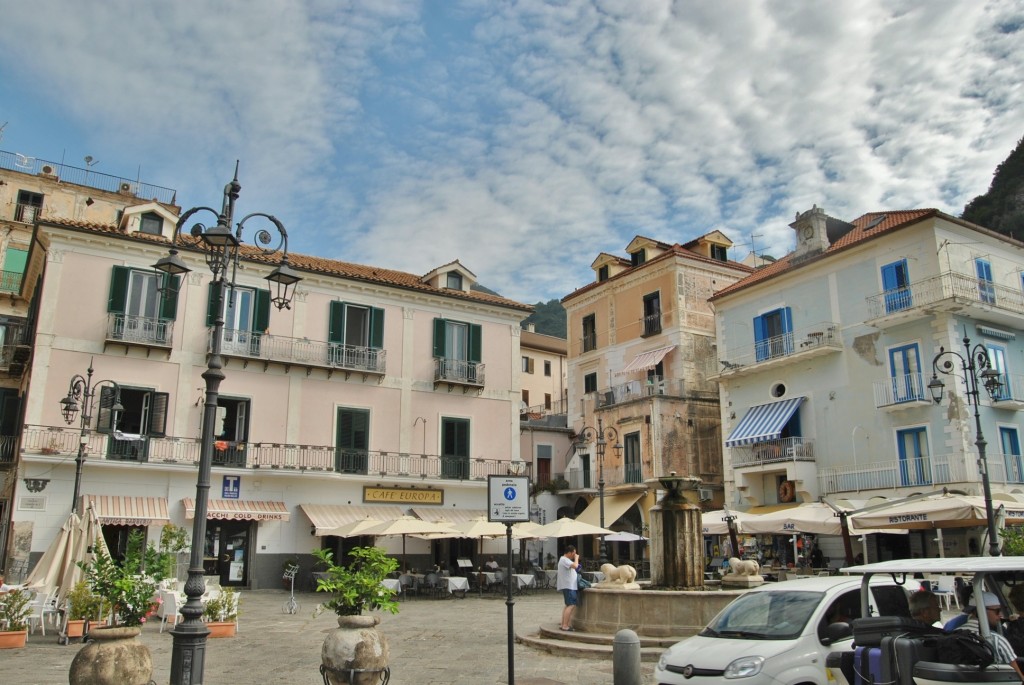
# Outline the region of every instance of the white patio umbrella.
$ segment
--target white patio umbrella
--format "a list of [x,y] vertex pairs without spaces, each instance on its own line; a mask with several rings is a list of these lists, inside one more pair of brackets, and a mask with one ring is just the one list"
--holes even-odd
[[743,532],[749,534],[770,534],[787,535],[797,533],[836,535],[842,535],[840,519],[832,508],[820,502],[812,502],[748,518],[743,521]]
[[628,542],[645,541],[647,538],[637,534],[628,532],[617,532],[603,537],[606,542]]
[[366,535],[368,530],[379,526],[385,522],[378,519],[369,518],[365,518],[349,522],[330,530],[326,531],[324,535],[343,537],[352,537]]
[[421,535],[452,532],[452,528],[448,525],[437,522],[426,521],[412,516],[405,515],[399,518],[366,529],[361,534],[381,537],[386,536],[401,536],[403,548],[402,557],[404,569],[406,566],[406,536],[411,535]]
[[[887,533],[896,530],[914,530],[971,527],[987,525],[986,509],[983,497],[950,493],[942,493],[851,515],[850,520],[860,528],[885,529]],[[993,500],[994,508],[1005,504],[1005,520],[1008,525],[1024,525],[1024,505],[1015,501]]]
[[565,517],[551,523],[539,527],[537,531],[541,536],[555,538],[594,535],[603,535],[612,534],[613,531],[603,528]]
[[715,511],[703,512],[701,517],[702,533],[705,535],[729,535],[728,523],[724,520],[727,515],[735,517],[736,532],[740,534],[747,532],[743,525],[744,521],[753,519],[759,516],[755,514],[749,514],[732,510],[717,510]]
[[106,551],[106,544],[103,539],[100,526],[94,510],[90,506],[81,518],[73,511],[63,525],[60,533],[32,570],[25,582],[27,587],[43,595],[51,593],[55,589],[59,589],[58,602],[85,576],[77,562],[89,563],[94,560],[97,547]]

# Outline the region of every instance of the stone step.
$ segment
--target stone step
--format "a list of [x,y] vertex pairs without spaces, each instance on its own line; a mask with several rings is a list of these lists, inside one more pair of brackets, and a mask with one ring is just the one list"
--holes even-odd
[[[541,625],[537,633],[516,635],[516,640],[521,644],[553,654],[606,660],[612,658],[614,634],[589,633],[577,631],[561,631],[557,624]],[[641,646],[641,662],[656,662],[666,648],[684,638],[680,637],[664,637],[660,638],[640,636]]]

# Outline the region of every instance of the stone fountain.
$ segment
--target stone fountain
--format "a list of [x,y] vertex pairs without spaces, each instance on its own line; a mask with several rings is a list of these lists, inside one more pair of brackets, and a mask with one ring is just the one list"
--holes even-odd
[[704,590],[704,569],[703,538],[700,507],[686,500],[685,492],[695,493],[701,483],[701,479],[678,476],[673,472],[658,481],[666,493],[651,510],[651,543],[650,547],[652,586],[665,588],[685,590]]

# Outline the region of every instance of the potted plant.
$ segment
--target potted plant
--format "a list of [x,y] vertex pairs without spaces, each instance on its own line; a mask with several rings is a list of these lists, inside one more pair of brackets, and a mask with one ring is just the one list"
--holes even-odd
[[213,638],[226,637],[234,637],[236,632],[238,611],[238,594],[231,588],[223,588],[216,596],[206,601],[203,616],[207,627],[210,631],[209,637]]
[[67,595],[67,609],[66,638],[78,638],[84,635],[86,621],[94,622],[99,620],[100,604],[100,598],[91,592],[85,580],[78,582]]
[[350,682],[348,678],[352,669],[358,670],[352,683],[361,684],[380,683],[382,673],[388,668],[389,650],[387,640],[375,627],[380,621],[379,616],[363,616],[363,610],[376,610],[397,613],[398,607],[394,590],[384,587],[382,581],[398,569],[398,562],[378,547],[354,548],[348,555],[353,559],[347,566],[336,564],[331,551],[322,549],[312,551],[319,563],[325,567],[325,572],[318,578],[316,591],[330,593],[330,599],[316,606],[315,616],[328,609],[336,613],[339,627],[328,635],[323,644],[321,671],[327,683],[337,685]]
[[0,622],[5,623],[7,629],[0,631],[0,649],[24,648],[27,639],[28,627],[27,621],[31,611],[30,607],[32,595],[24,590],[16,589],[0,595]]

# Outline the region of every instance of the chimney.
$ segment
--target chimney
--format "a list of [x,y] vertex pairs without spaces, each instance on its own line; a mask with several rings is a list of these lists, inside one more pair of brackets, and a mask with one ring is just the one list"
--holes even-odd
[[796,247],[794,253],[795,258],[809,257],[824,251],[830,246],[827,234],[827,222],[828,218],[823,209],[814,206],[802,214],[797,214],[794,222],[789,226],[796,231]]
[[533,323],[528,323],[526,324],[526,328],[525,330],[529,332],[535,332],[535,324]]

